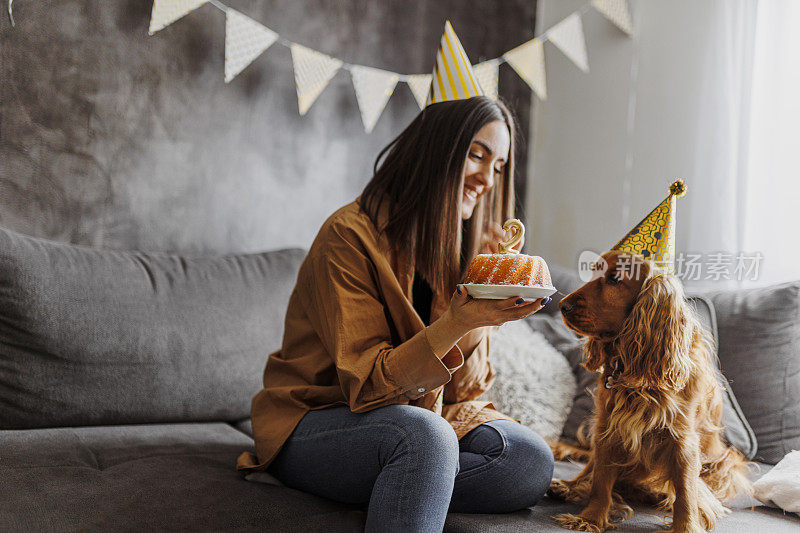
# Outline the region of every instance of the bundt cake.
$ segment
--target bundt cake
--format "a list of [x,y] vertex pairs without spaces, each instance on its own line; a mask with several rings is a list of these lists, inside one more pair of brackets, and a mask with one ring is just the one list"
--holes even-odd
[[507,231],[513,228],[514,232],[511,239],[500,243],[500,253],[492,254],[480,254],[475,257],[470,264],[465,279],[464,284],[511,285],[553,287],[549,271],[545,261],[540,257],[517,253],[512,249],[524,237],[524,227],[518,219],[509,219],[502,228]]

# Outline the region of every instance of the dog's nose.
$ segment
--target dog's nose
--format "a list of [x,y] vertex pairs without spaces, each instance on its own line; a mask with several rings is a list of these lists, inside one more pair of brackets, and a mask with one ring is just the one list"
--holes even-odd
[[566,299],[562,299],[559,303],[559,307],[562,314],[566,315],[570,313],[574,310],[574,304]]

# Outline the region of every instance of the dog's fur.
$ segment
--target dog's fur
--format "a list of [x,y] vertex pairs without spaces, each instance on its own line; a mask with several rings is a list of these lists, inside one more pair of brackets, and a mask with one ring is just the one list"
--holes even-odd
[[[673,512],[671,531],[692,532],[712,529],[718,517],[728,511],[721,502],[751,488],[746,476],[747,463],[741,453],[723,443],[721,422],[722,410],[721,390],[715,375],[715,357],[710,341],[684,295],[680,281],[637,254],[608,251],[596,265],[592,280],[559,303],[566,326],[587,338],[584,350],[586,369],[600,372],[595,400],[595,415],[589,450],[585,451],[586,467],[573,481],[553,480],[549,492],[552,496],[574,502],[589,502],[579,515],[563,514],[554,517],[563,528],[600,533],[633,513],[622,498],[659,504],[661,509]],[[556,447],[561,457],[579,451]]]

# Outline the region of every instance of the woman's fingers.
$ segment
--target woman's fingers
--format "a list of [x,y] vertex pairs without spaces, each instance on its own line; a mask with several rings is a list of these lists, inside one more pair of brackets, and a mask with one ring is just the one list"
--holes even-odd
[[532,301],[527,301],[519,297],[502,300],[503,306],[499,308],[503,319],[507,320],[514,320],[528,316],[534,313],[543,307],[546,303],[544,298],[540,298]]
[[499,253],[499,242],[506,240],[505,233],[502,229],[502,227],[495,223],[491,227],[492,236],[491,239],[491,245],[494,253]]
[[542,308],[542,298],[527,303],[519,305],[516,309],[512,310],[513,316],[517,319],[523,318],[532,314],[536,312]]
[[505,233],[500,225],[495,222],[487,222],[484,227],[484,231],[482,239],[483,243],[481,247],[481,253],[499,253],[499,248],[498,246],[499,242],[505,238]]
[[468,295],[464,285],[458,285],[452,299],[460,316],[463,314],[464,323],[474,324],[473,328],[482,325],[500,325],[506,322],[517,320],[528,316],[536,312],[549,302],[551,298],[541,298],[529,301],[517,296],[497,300],[493,299],[474,298]]
[[540,307],[538,300],[532,301],[527,301],[518,296],[508,298],[499,300],[487,299],[475,299],[476,305],[480,309],[480,313],[487,317],[492,319],[498,325],[511,320],[515,320],[521,316],[535,312]]
[[491,223],[489,228],[492,233],[495,240],[507,240],[506,235],[508,232],[504,231],[500,225],[496,223]]
[[517,296],[513,296],[505,299],[499,300],[494,300],[494,306],[496,309],[503,310],[516,307],[525,303],[525,302],[521,297]]
[[488,312],[493,310],[500,311],[517,308],[521,306],[525,306],[529,304],[540,303],[543,299],[531,300],[526,300],[518,295],[503,299],[485,299],[481,298],[477,299],[478,305],[485,307]]
[[465,286],[461,284],[458,284],[455,292],[452,298],[457,304],[462,305],[466,303],[471,299]]

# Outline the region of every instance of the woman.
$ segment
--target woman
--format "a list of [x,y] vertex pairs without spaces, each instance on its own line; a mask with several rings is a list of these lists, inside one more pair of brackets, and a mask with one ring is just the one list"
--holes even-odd
[[513,216],[514,122],[506,106],[483,96],[429,105],[377,158],[373,177],[357,200],[337,211],[323,224],[302,266],[288,307],[282,348],[269,356],[264,375],[264,388],[253,400],[252,417],[257,454],[243,452],[236,467],[242,471],[267,470],[286,485],[343,502],[368,504],[366,531],[442,531],[447,512],[495,513],[512,511],[536,504],[552,478],[553,456],[545,442],[529,428],[495,410],[490,402],[474,400],[492,384],[494,373],[488,359],[490,328],[530,315],[543,305],[542,299],[527,303],[517,297],[504,300],[473,300],[458,283],[476,252],[497,250],[501,222]]

